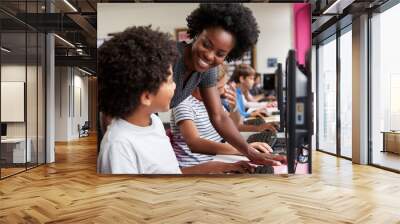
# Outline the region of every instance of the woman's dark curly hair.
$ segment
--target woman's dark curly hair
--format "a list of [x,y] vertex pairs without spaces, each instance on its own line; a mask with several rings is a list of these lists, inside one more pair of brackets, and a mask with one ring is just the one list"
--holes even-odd
[[140,102],[140,96],[145,91],[156,93],[162,83],[166,81],[168,77],[167,73],[169,66],[174,64],[178,55],[176,47],[176,43],[172,40],[170,35],[158,31],[152,30],[151,26],[139,27],[134,26],[126,29],[125,31],[113,35],[111,39],[103,43],[98,50],[98,72],[99,94],[99,110],[113,117],[122,117],[127,115],[136,109]]
[[250,50],[250,48],[256,44],[259,35],[259,31],[257,23],[250,9],[239,3],[210,4],[202,3],[199,7],[192,12],[187,18],[188,34],[192,39],[199,35],[204,29],[212,27],[220,27],[234,35],[236,41],[234,48],[230,51],[225,60],[230,61],[236,60],[242,58],[242,57],[246,51]]

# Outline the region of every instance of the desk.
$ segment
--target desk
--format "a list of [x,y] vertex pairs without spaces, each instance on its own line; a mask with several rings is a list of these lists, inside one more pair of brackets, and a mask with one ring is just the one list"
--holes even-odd
[[250,135],[251,137],[251,135],[259,133],[260,132],[240,132],[241,136],[245,139],[247,140]]
[[[264,117],[263,118],[266,123],[274,122],[279,123],[280,121],[280,115],[270,115],[272,116]],[[248,117],[250,118],[246,118],[245,121],[255,119],[258,117]]]
[[[31,148],[32,142],[30,138],[27,138],[27,140],[25,143],[25,138],[7,138],[5,139],[1,139],[1,153],[2,159],[6,159],[6,163],[20,163],[31,162]],[[28,143],[25,152],[25,148],[26,142]]]
[[[217,161],[231,163],[244,160],[245,161],[249,161],[249,159],[248,158],[244,156],[232,155],[216,155],[215,157],[214,155],[213,161]],[[296,169],[296,174],[308,174],[308,164],[306,163],[298,163]],[[288,172],[287,165],[280,165],[278,166],[273,166],[274,170],[274,174],[288,174]]]
[[275,122],[280,122],[280,115],[270,115],[272,116],[264,117],[264,119],[266,123]]
[[381,152],[390,152],[398,154],[400,154],[400,131],[389,131],[385,132],[380,132],[383,133],[383,151]]

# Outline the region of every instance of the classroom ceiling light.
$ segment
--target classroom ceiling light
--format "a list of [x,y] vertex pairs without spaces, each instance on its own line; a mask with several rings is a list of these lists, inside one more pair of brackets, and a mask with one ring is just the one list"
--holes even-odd
[[63,0],[65,3],[66,4],[75,12],[79,12],[78,11],[70,2],[67,1],[69,0]]
[[55,36],[56,37],[65,43],[73,48],[76,48],[75,45],[74,45],[65,39],[60,36],[56,34],[54,34]]
[[12,51],[4,47],[1,47],[1,51],[3,51],[7,53],[10,53]]

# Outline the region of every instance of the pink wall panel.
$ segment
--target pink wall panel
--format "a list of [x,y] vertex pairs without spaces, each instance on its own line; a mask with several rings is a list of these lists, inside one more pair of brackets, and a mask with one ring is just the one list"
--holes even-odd
[[307,3],[297,3],[293,5],[294,15],[294,32],[295,48],[297,56],[297,63],[305,65],[305,57],[307,52],[311,47],[311,5]]

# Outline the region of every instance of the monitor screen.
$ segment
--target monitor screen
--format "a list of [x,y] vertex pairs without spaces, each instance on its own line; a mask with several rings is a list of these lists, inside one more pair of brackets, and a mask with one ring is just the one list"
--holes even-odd
[[286,101],[285,96],[286,98],[286,86],[285,81],[286,79],[282,69],[282,64],[278,62],[277,68],[275,72],[275,75],[277,79],[276,86],[277,99],[278,107],[280,114],[280,121],[279,132],[283,132],[285,129],[285,119],[286,107],[285,105]]
[[1,136],[7,136],[7,124],[5,123],[1,123]]
[[267,91],[270,91],[275,90],[276,82],[276,77],[275,73],[266,73],[268,74],[263,74],[263,89]]

